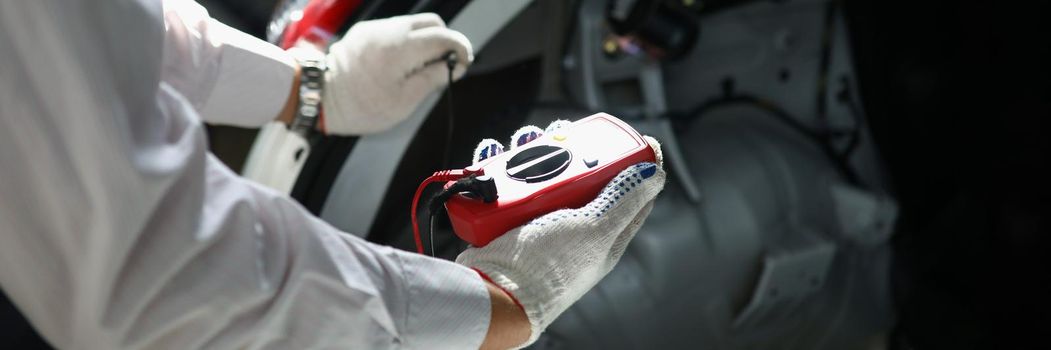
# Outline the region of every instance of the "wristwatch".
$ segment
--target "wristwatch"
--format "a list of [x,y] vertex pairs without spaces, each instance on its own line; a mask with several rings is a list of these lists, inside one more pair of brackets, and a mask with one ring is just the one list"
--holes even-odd
[[296,59],[300,67],[299,99],[295,111],[295,116],[290,127],[291,131],[305,137],[311,134],[319,121],[322,112],[321,107],[324,78],[326,69],[325,56],[320,51],[307,49],[295,49],[290,51]]

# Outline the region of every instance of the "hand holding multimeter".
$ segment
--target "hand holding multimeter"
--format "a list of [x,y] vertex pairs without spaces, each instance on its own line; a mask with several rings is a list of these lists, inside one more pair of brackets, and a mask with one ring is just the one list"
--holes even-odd
[[[451,196],[446,205],[454,230],[459,237],[475,246],[483,246],[504,233],[542,215],[564,208],[579,208],[592,201],[602,188],[620,172],[632,165],[643,162],[656,162],[656,153],[647,141],[627,124],[607,114],[601,113],[545,132],[523,128],[512,139],[514,146],[508,153],[492,154],[500,148],[487,145],[490,156],[469,167],[468,171],[481,171],[495,182],[498,198],[490,203],[463,195]],[[476,159],[481,157],[482,146]],[[521,141],[528,141],[521,145],[516,144]]]
[[639,135],[633,128],[613,116],[599,113],[572,123],[558,123],[544,131],[534,127],[515,134],[510,151],[500,153],[502,147],[491,141],[484,141],[476,151],[474,165],[462,170],[436,173],[435,177],[445,180],[448,196],[445,204],[456,235],[472,244],[455,259],[460,264],[473,268],[489,281],[505,290],[521,305],[532,325],[531,343],[559,315],[591,288],[612,269],[651,210],[654,199],[664,186],[665,178],[659,144],[651,138]]

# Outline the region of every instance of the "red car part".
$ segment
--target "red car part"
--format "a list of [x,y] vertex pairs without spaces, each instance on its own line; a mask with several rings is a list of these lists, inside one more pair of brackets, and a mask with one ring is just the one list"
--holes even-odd
[[300,40],[313,44],[322,49],[326,47],[339,29],[348,19],[353,12],[361,5],[362,0],[311,0],[301,8],[290,7],[283,16],[287,17],[288,22],[283,31],[278,46],[284,49],[288,49],[297,45]]

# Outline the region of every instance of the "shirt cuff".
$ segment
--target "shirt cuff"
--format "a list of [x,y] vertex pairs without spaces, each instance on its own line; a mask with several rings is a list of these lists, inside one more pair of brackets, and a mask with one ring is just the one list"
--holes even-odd
[[219,60],[218,76],[214,87],[201,111],[204,121],[246,127],[259,127],[273,120],[281,111],[288,100],[295,74],[296,61],[289,53],[273,45],[227,26],[214,20],[211,26],[215,40],[223,42]]
[[401,339],[407,349],[476,349],[480,347],[488,331],[491,314],[491,303],[488,291],[482,279],[475,271],[455,263],[414,254],[398,254],[403,264],[405,282],[409,297],[408,302],[405,338]]

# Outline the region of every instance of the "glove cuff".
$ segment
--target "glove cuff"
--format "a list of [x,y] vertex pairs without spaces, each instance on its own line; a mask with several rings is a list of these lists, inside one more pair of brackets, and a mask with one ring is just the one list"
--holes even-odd
[[535,342],[550,322],[545,322],[544,312],[545,306],[539,303],[540,298],[536,297],[531,293],[525,287],[536,284],[536,282],[525,282],[506,275],[496,268],[483,264],[479,264],[475,266],[470,267],[479,273],[482,278],[496,286],[510,296],[515,303],[524,311],[530,323],[531,329],[530,338],[525,342],[521,344],[518,348],[523,348],[528,346]]
[[525,309],[523,306],[515,296],[501,285],[493,281],[487,274],[476,268],[470,268],[477,273],[486,281],[495,286],[512,299],[512,300],[517,307],[525,313]]

